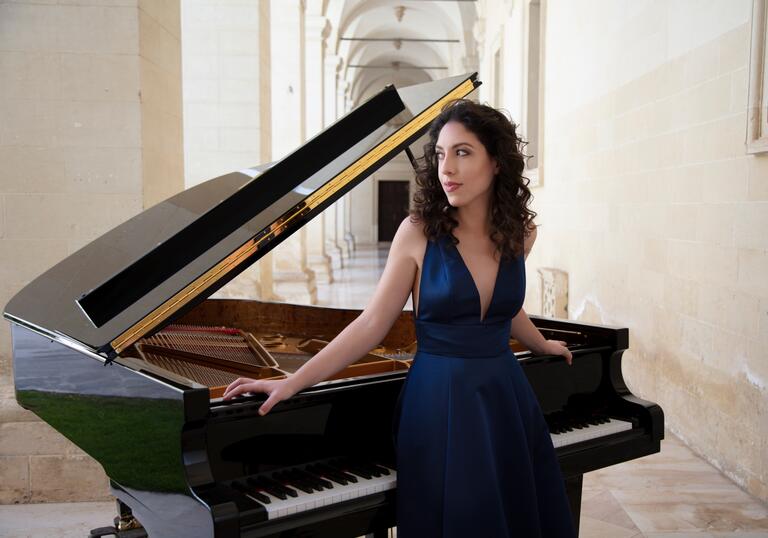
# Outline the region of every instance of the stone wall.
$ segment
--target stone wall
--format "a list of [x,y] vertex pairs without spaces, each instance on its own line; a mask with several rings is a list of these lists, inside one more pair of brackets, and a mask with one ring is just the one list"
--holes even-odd
[[187,187],[238,170],[266,163],[271,160],[270,130],[271,122],[270,88],[269,1],[262,0],[250,3],[207,0],[183,5],[183,33],[185,168]]
[[534,190],[540,228],[536,247],[528,260],[529,276],[528,304],[534,313],[539,296],[535,269],[544,265],[568,271],[571,318],[630,327],[630,347],[624,356],[624,375],[634,394],[662,405],[668,426],[692,448],[752,494],[768,501],[768,256],[768,155],[747,155],[745,145],[751,1],[708,3],[706,9],[692,9],[688,2],[641,3],[555,0],[547,2],[545,146],[542,186]]
[[[181,152],[180,33],[178,4],[136,1],[110,2],[83,0],[74,5],[42,3],[0,3],[0,163],[0,306],[4,306],[18,290],[48,268],[113,227],[183,187]],[[9,325],[3,321],[0,325],[0,503],[102,499],[107,496],[107,480],[99,465],[44,423],[15,403],[13,384]]]

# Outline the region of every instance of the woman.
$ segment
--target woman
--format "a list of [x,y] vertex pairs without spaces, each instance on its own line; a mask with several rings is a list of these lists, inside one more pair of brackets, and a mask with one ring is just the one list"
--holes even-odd
[[535,213],[527,208],[531,195],[524,177],[523,143],[511,123],[500,111],[462,99],[449,104],[432,123],[424,158],[417,174],[418,191],[413,214],[402,222],[393,240],[383,275],[367,308],[326,347],[286,380],[238,379],[225,390],[225,400],[250,391],[270,394],[258,411],[265,415],[276,403],[336,373],[366,353],[383,339],[412,293],[419,349],[405,382],[397,415],[398,537],[562,537],[575,535],[562,477],[544,418],[533,391],[507,342],[510,334],[536,354],[563,355],[570,365],[572,357],[563,342],[544,339],[522,309],[525,286],[524,261],[536,237]]

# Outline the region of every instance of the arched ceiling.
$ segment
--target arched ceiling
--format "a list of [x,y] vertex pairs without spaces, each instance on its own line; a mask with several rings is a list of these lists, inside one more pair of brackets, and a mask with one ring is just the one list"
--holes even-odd
[[403,86],[423,82],[465,72],[468,58],[470,64],[476,53],[472,29],[476,18],[476,7],[473,1],[364,0],[329,0],[326,13],[332,28],[328,43],[331,54],[337,55],[343,59],[341,77],[350,83],[353,107],[388,84]]

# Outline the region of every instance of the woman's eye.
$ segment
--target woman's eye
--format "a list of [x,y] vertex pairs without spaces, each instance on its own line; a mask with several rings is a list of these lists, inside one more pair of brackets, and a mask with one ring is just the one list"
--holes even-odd
[[469,153],[467,150],[463,149],[458,149],[457,151],[457,155],[462,156],[468,155]]
[[436,156],[437,160],[442,160],[444,158],[444,154],[442,153],[436,153]]

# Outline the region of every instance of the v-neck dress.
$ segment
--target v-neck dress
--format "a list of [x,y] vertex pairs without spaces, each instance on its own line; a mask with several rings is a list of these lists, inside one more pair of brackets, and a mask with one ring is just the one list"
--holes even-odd
[[394,422],[397,453],[397,538],[438,538],[571,537],[575,535],[563,479],[542,411],[521,366],[508,346],[511,320],[522,307],[525,291],[525,272],[523,256],[501,261],[490,303],[482,321],[479,291],[456,247],[446,238],[428,242],[422,267],[417,315],[415,319],[418,350],[404,384]]

